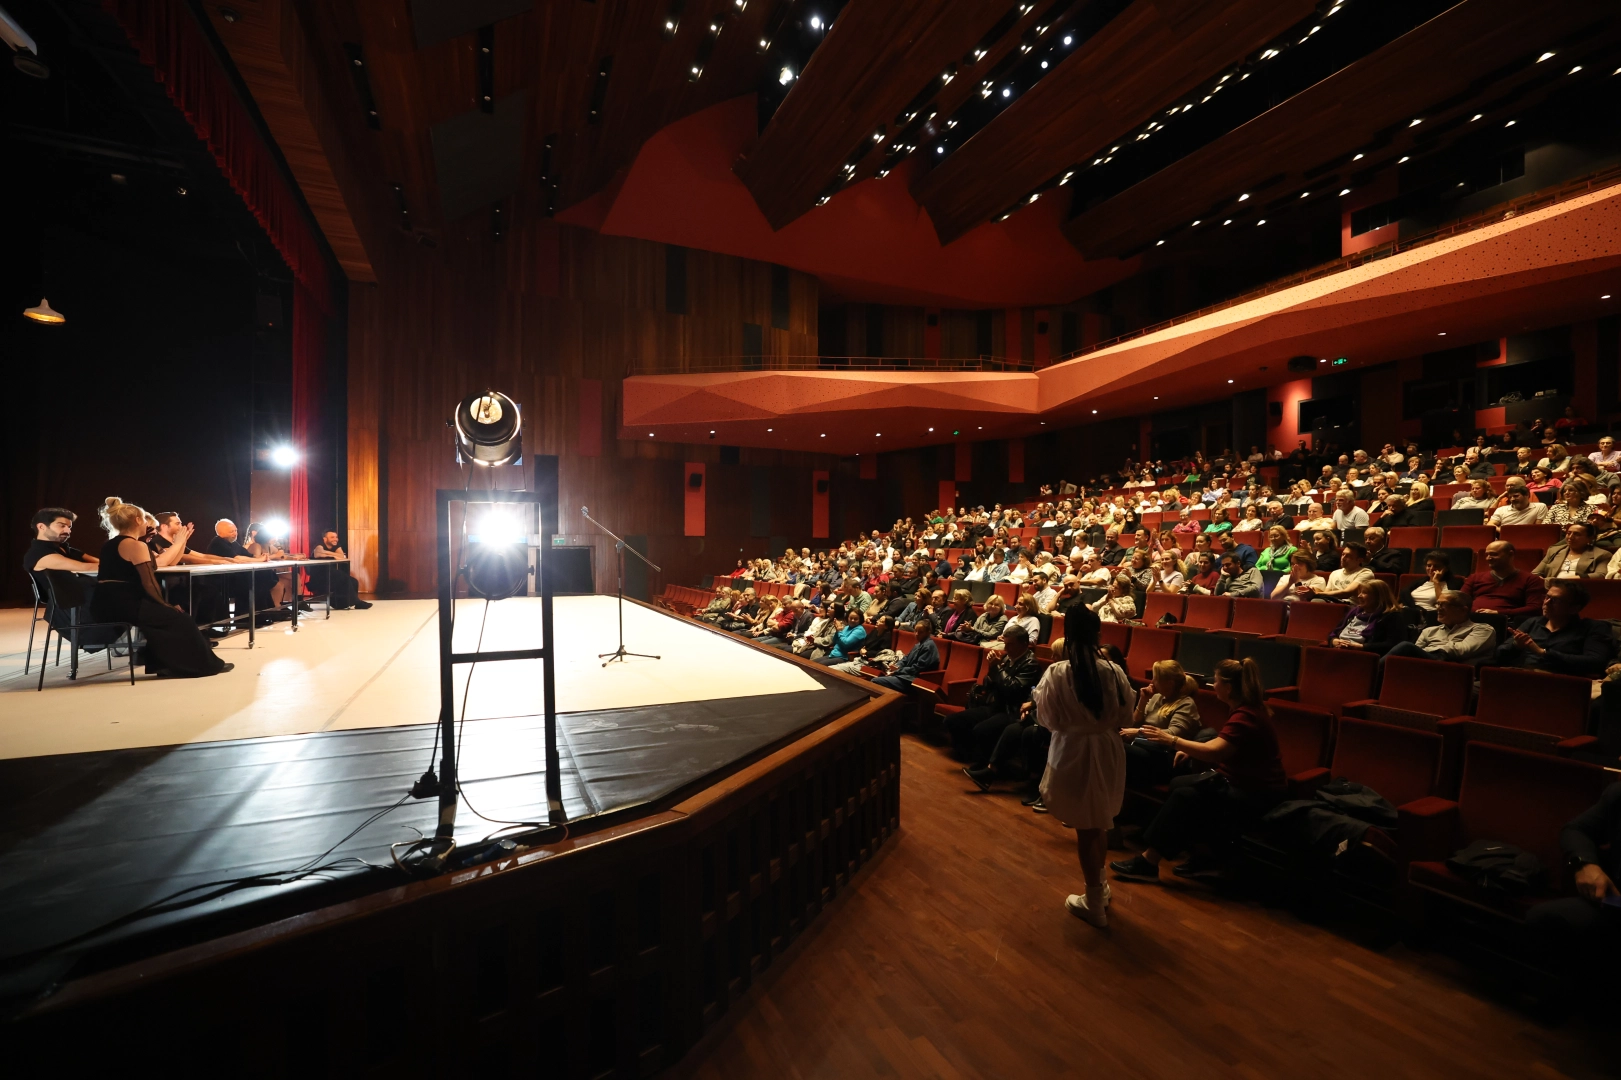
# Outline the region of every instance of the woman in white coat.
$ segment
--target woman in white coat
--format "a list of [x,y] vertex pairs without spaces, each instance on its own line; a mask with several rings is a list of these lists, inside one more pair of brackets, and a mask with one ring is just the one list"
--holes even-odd
[[1098,654],[1100,620],[1084,607],[1074,606],[1064,618],[1064,636],[1069,660],[1051,664],[1034,690],[1032,700],[1038,722],[1053,733],[1040,793],[1050,812],[1076,830],[1078,856],[1086,883],[1086,894],[1068,896],[1065,909],[1096,927],[1106,927],[1109,887],[1102,877],[1107,854],[1107,834],[1121,808],[1125,789],[1126,759],[1119,731],[1132,722],[1134,695],[1125,672]]

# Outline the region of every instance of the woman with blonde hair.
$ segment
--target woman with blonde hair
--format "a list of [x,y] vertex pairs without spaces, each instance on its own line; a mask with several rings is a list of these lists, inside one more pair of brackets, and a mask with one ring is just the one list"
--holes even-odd
[[1405,640],[1406,621],[1402,606],[1396,599],[1390,586],[1382,580],[1374,579],[1359,585],[1356,594],[1356,604],[1347,611],[1338,628],[1330,635],[1329,646],[1336,648],[1369,651],[1382,655],[1399,641]]
[[1219,661],[1214,671],[1216,697],[1230,708],[1229,717],[1215,738],[1201,743],[1153,726],[1139,728],[1141,736],[1172,751],[1174,766],[1188,761],[1205,770],[1171,779],[1166,801],[1142,835],[1145,848],[1141,854],[1109,864],[1120,878],[1158,883],[1160,862],[1200,845],[1219,849],[1213,853],[1197,853],[1172,871],[1179,877],[1196,877],[1221,868],[1220,850],[1258,823],[1286,794],[1286,779],[1258,665],[1253,658]]
[[1256,565],[1263,571],[1281,571],[1286,569],[1290,560],[1298,549],[1290,542],[1288,531],[1278,524],[1267,529],[1268,546],[1261,552]]
[[1298,549],[1290,557],[1287,575],[1279,579],[1269,599],[1289,601],[1299,598],[1310,599],[1316,588],[1326,584],[1326,579],[1318,573],[1315,555],[1304,549]]
[[1106,927],[1110,888],[1102,876],[1107,853],[1106,836],[1122,806],[1125,787],[1125,753],[1119,733],[1132,716],[1130,683],[1122,669],[1099,656],[1099,620],[1092,612],[1079,607],[1070,609],[1064,619],[1064,636],[1073,658],[1051,663],[1035,688],[1031,702],[1037,722],[1052,733],[1039,790],[1042,804],[1076,831],[1077,852],[1085,884],[1085,894],[1070,894],[1065,901],[1066,911],[1096,927]]
[[97,583],[91,599],[91,617],[98,622],[127,622],[138,628],[145,639],[145,672],[196,678],[231,670],[233,665],[221,662],[197,627],[179,607],[168,605],[157,582],[151,550],[140,538],[145,531],[144,510],[115,496],[105,499],[98,516],[109,537],[100,554]]
[[1152,683],[1139,690],[1132,723],[1136,726],[1122,730],[1121,735],[1125,742],[1128,783],[1137,788],[1167,782],[1172,774],[1171,753],[1162,746],[1141,737],[1141,727],[1148,726],[1165,729],[1178,736],[1192,737],[1201,729],[1202,723],[1195,698],[1197,684],[1175,660],[1155,661],[1152,667]]
[[1095,613],[1102,622],[1120,623],[1134,620],[1137,615],[1136,603],[1133,595],[1131,576],[1123,571],[1115,574],[1105,595],[1086,607]]

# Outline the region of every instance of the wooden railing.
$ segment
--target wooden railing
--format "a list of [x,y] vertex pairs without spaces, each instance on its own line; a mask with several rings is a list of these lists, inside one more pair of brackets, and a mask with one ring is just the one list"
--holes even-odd
[[658,357],[634,358],[628,362],[627,375],[693,374],[699,373],[780,370],[934,372],[1030,372],[1036,369],[1032,362],[986,355],[971,358],[772,356]]

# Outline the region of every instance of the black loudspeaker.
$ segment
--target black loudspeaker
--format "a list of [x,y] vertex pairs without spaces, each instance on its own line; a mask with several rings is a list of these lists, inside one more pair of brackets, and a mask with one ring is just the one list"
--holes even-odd
[[695,490],[702,488],[704,481],[704,475],[702,472],[694,471],[688,475],[688,483],[689,487]]
[[1049,331],[1049,324],[1045,321],[1040,321],[1036,323],[1035,330],[1038,335],[1046,335]]
[[829,487],[829,483],[827,479],[818,479],[816,482],[816,494],[826,494]]
[[1268,411],[1269,419],[1274,422],[1279,422],[1282,418],[1282,407],[1283,403],[1279,401],[1268,401]]
[[1290,358],[1286,365],[1289,371],[1297,373],[1304,373],[1316,370],[1318,363],[1318,359],[1310,356],[1301,355]]
[[926,315],[926,325],[931,328],[939,326],[939,318],[938,314],[931,313],[931,314]]

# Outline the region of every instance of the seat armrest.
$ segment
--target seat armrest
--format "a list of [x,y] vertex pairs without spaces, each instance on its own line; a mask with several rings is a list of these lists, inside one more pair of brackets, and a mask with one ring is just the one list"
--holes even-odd
[[1595,736],[1587,735],[1581,735],[1562,740],[1555,744],[1555,751],[1562,756],[1569,756],[1578,752],[1592,752],[1598,747],[1599,741]]
[[973,679],[946,681],[942,687],[944,699],[953,704],[966,707],[968,695],[972,687],[977,684],[977,680]]
[[1298,702],[1299,698],[1299,687],[1294,685],[1289,686],[1278,687],[1266,692],[1267,697],[1288,701]]
[[1344,703],[1342,707],[1342,716],[1349,716],[1360,719],[1366,719],[1366,709],[1379,703],[1377,699],[1364,699]]
[[1299,799],[1307,799],[1312,798],[1316,790],[1331,779],[1330,769],[1323,767],[1314,767],[1292,775],[1288,779],[1291,797]]
[[1458,802],[1434,796],[1426,796],[1398,807],[1398,835],[1403,863],[1443,860],[1457,850],[1460,825]]

